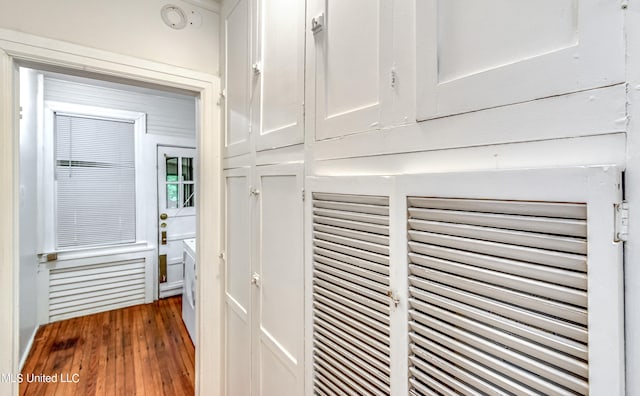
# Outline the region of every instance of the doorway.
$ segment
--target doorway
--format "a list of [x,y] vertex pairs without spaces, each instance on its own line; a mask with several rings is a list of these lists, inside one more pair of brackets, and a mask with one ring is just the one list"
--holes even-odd
[[[1,120],[0,139],[2,150],[0,173],[0,181],[5,186],[0,197],[3,204],[0,210],[2,241],[0,252],[0,288],[3,297],[0,301],[0,313],[7,319],[0,327],[0,349],[4,355],[0,362],[0,372],[19,373],[19,289],[18,285],[19,263],[19,220],[18,211],[20,202],[18,128],[18,65],[26,59],[39,65],[91,70],[101,76],[107,75],[117,79],[126,79],[143,85],[152,83],[175,88],[189,90],[198,94],[200,132],[198,136],[199,148],[205,155],[200,155],[202,168],[211,176],[201,184],[199,196],[204,204],[196,204],[199,215],[207,220],[198,222],[198,235],[208,238],[208,243],[198,250],[198,257],[214,263],[219,252],[219,217],[220,199],[218,195],[220,175],[219,152],[218,112],[213,99],[219,90],[218,79],[213,76],[126,57],[105,52],[97,53],[86,48],[25,35],[19,35],[10,40],[0,41],[0,74],[3,87],[0,97],[0,110],[4,116]],[[210,337],[205,338],[197,348],[208,352],[197,354],[196,368],[200,372],[206,372],[207,376],[197,375],[197,389],[207,394],[219,394],[220,352],[219,311],[209,309],[198,314],[200,328],[213,330]],[[199,294],[199,300],[219,301],[220,288],[217,266],[199,268],[199,279],[209,279],[207,290]],[[6,382],[0,384],[1,393],[16,393],[17,383]]]
[[158,283],[159,297],[162,298],[183,293],[188,281],[185,276],[186,270],[184,263],[185,240],[195,238],[196,215],[195,211],[196,193],[196,184],[195,173],[197,156],[195,148],[187,148],[172,146],[158,146],[157,150],[158,188],[157,200],[158,204]]

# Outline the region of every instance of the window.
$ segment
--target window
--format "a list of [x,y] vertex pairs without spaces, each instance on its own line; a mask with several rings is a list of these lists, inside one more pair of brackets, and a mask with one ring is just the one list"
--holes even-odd
[[175,209],[191,207],[195,207],[194,172],[194,161],[192,157],[170,156],[165,156],[166,176],[166,209]]
[[54,127],[55,191],[55,209],[56,249],[132,243],[136,241],[135,139],[135,126],[133,121],[99,118],[55,113]]

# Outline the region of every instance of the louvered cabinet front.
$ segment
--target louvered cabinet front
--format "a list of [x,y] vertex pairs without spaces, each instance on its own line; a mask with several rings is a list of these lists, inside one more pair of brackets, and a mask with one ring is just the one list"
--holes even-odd
[[588,394],[587,255],[586,204],[408,197],[409,327],[409,375],[410,393],[415,395],[458,394],[544,394],[563,395]]
[[317,395],[390,395],[390,320],[389,275],[389,197],[319,193],[313,193],[312,212],[313,234],[313,390]]

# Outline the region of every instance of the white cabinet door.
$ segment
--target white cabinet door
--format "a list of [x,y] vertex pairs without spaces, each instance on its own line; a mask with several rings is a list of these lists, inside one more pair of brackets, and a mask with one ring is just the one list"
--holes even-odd
[[225,302],[226,346],[225,357],[226,387],[225,394],[242,396],[251,394],[250,383],[248,379],[248,372],[251,366],[251,282],[251,242],[250,213],[251,209],[250,188],[250,173],[248,168],[232,170],[225,172],[225,250],[226,254],[225,283]]
[[304,135],[303,125],[304,109],[304,24],[305,2],[298,0],[260,0],[259,35],[260,61],[256,66],[259,70],[260,101],[256,104],[259,108],[256,112],[259,116],[259,128],[257,136],[256,149],[263,150],[303,143]]
[[226,94],[225,101],[226,122],[225,129],[225,157],[235,156],[249,152],[250,136],[250,79],[250,7],[249,0],[237,0],[239,1],[225,3],[224,17],[225,57],[225,90]]
[[320,140],[380,128],[390,101],[390,89],[392,33],[392,0],[313,0],[309,9],[309,20],[315,18],[322,25],[312,33],[314,46],[309,49],[315,53],[315,72],[316,140]]
[[259,202],[258,215],[255,219],[259,235],[257,243],[258,257],[254,270],[257,277],[254,283],[254,301],[258,309],[254,311],[253,362],[253,380],[255,384],[253,394],[265,396],[296,395],[303,395],[304,301],[303,229],[303,201],[302,192],[303,184],[302,165],[284,165],[278,166],[258,167],[257,172],[257,183],[259,194]]
[[624,56],[623,13],[619,2],[592,0],[551,0],[533,1],[491,0],[479,2],[472,0],[425,0],[416,2],[417,81],[417,107],[419,120],[516,103],[559,94],[615,84],[624,81]]

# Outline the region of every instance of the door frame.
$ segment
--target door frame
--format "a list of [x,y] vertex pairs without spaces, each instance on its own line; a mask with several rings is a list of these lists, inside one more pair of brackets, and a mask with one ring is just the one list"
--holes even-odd
[[[199,160],[197,174],[206,173],[209,177],[200,179],[200,198],[197,203],[197,235],[208,242],[199,246],[197,261],[211,263],[215,265],[198,266],[198,282],[207,279],[207,287],[199,287],[197,307],[196,394],[219,395],[223,392],[221,385],[223,329],[221,325],[222,292],[219,260],[221,229],[221,174],[220,117],[216,99],[220,91],[219,78],[210,74],[82,46],[5,29],[0,29],[0,182],[3,187],[0,191],[0,317],[10,318],[0,323],[0,373],[19,373],[19,291],[19,139],[19,96],[18,65],[31,63],[43,66],[63,68],[80,73],[87,72],[144,83],[186,90],[199,94],[197,143]],[[0,382],[0,394],[18,394],[18,382]]]

